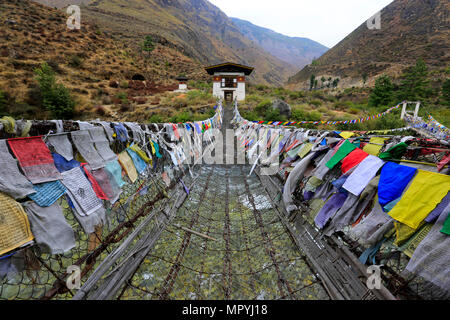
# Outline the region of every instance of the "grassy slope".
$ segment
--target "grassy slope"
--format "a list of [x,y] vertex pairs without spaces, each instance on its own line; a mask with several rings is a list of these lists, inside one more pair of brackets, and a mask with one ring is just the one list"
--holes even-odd
[[[183,72],[193,79],[208,79],[202,66],[173,48],[159,44],[151,54],[144,54],[136,47],[113,39],[100,28],[83,21],[81,31],[71,31],[66,28],[66,16],[63,12],[28,1],[8,0],[0,3],[0,24],[5,27],[0,30],[0,88],[7,100],[6,110],[1,113],[19,117],[43,119],[51,116],[41,109],[37,102],[38,98],[32,89],[36,86],[34,71],[43,62],[48,62],[57,72],[57,80],[69,88],[76,101],[77,118],[90,119],[100,117],[106,119],[124,119],[146,121],[156,107],[163,101],[166,94],[157,93],[177,84],[174,77]],[[143,74],[152,86],[152,93],[145,96],[143,104],[130,103],[131,99],[140,92],[129,92],[128,81],[134,73]],[[128,96],[128,103],[123,107],[116,97],[121,92]],[[172,114],[180,111],[166,104],[163,109]],[[110,81],[116,81],[121,85],[117,88],[109,87]]]

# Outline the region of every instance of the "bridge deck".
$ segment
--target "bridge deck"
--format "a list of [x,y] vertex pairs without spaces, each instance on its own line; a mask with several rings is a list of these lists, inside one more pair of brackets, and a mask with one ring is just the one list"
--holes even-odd
[[256,176],[247,179],[248,167],[240,166],[203,166],[200,170],[200,175],[188,199],[180,209],[172,224],[168,226],[131,281],[127,284],[127,288],[122,294],[122,298],[157,299],[329,299],[320,282],[308,266],[303,257],[290,238],[271,203],[265,190]]

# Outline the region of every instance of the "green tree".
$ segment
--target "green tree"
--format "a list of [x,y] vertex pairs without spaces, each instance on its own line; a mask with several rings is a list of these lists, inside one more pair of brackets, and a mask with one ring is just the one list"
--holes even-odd
[[69,119],[73,117],[73,114],[75,103],[71,97],[68,89],[62,84],[56,82],[55,74],[52,68],[47,63],[43,63],[40,68],[35,69],[36,77],[42,99],[42,105],[46,110],[50,111],[53,117],[59,119]]
[[402,76],[402,80],[399,89],[398,96],[398,100],[408,100],[413,101],[422,100],[422,101],[429,97],[431,90],[429,86],[428,75],[428,68],[425,62],[421,57],[417,61],[415,66],[406,69]]
[[141,45],[142,50],[148,52],[149,52],[153,51],[155,47],[154,46],[152,37],[149,35],[147,35],[144,40],[142,44]]
[[313,88],[316,81],[315,77],[316,78],[314,74],[312,74],[310,78],[310,90],[311,92]]
[[386,106],[392,103],[394,90],[394,86],[390,78],[386,75],[382,75],[376,80],[374,89],[372,91],[369,98],[369,105],[375,107],[382,106]]
[[338,85],[340,80],[341,79],[338,78],[334,79],[332,84],[333,88],[336,88]]
[[326,79],[323,75],[321,78],[321,86],[323,89],[324,86],[324,82],[325,84]]

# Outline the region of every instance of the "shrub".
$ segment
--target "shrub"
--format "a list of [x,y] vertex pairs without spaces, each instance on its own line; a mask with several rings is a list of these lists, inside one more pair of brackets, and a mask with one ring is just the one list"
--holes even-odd
[[250,121],[256,121],[261,120],[261,119],[258,114],[254,111],[243,111],[242,114],[242,116],[246,119]]
[[124,104],[128,103],[128,98],[126,93],[122,91],[123,92],[118,92],[115,97],[118,99],[120,99],[123,104]]
[[314,106],[318,107],[322,105],[322,102],[319,100],[313,100],[309,102],[311,103],[310,104],[314,105]]
[[186,108],[188,106],[187,99],[182,97],[177,97],[173,99],[172,102],[171,102],[174,107],[182,108]]
[[294,91],[289,93],[289,97],[294,100],[296,99],[300,99],[305,97],[305,93],[301,91],[297,91],[297,92]]
[[311,93],[311,95],[313,98],[320,99],[325,99],[325,95],[323,91],[315,91]]
[[106,114],[106,110],[105,107],[101,106],[95,106],[94,109],[95,113],[96,113],[101,116],[104,116]]
[[188,105],[193,105],[200,104],[211,103],[215,100],[214,99],[211,92],[210,91],[196,90],[192,90],[187,92],[186,97]]
[[154,114],[149,118],[149,122],[152,123],[161,123],[165,122],[165,118],[162,115],[158,114]]
[[315,111],[311,111],[311,112],[307,114],[307,119],[305,120],[310,121],[317,121],[321,120],[322,116],[323,115],[319,112]]
[[269,108],[271,108],[272,104],[272,101],[269,99],[265,99],[256,106],[255,110],[258,114],[262,116],[265,115]]
[[62,84],[56,83],[54,72],[50,66],[46,63],[43,63],[40,68],[35,69],[36,79],[39,85],[40,94],[42,99],[42,106],[47,110],[51,112],[53,117],[59,119],[69,119],[73,117],[73,112],[75,103],[71,97],[68,89]]
[[304,111],[304,110],[297,108],[298,109],[293,109],[291,114],[291,118],[296,121],[304,121],[307,117],[307,112]]
[[244,102],[248,103],[252,102],[259,103],[263,101],[263,98],[260,96],[256,94],[251,94],[246,96],[246,101]]
[[83,58],[78,55],[73,55],[68,58],[68,64],[70,67],[77,68],[81,67],[83,64]]
[[187,111],[183,111],[183,112],[173,115],[169,120],[169,122],[176,123],[184,123],[190,121],[193,117],[192,113],[191,113]]
[[47,63],[55,72],[61,74],[65,72],[60,68],[59,62],[54,59],[49,59],[47,62]]
[[280,111],[277,109],[269,108],[267,112],[266,110],[265,119],[267,121],[287,121],[287,120],[286,116],[280,114]]
[[122,112],[126,112],[133,111],[134,108],[132,108],[132,105],[128,104],[122,104],[120,107],[120,111]]
[[189,80],[188,83],[188,87],[191,88],[207,91],[208,90],[209,92],[213,85],[212,82],[197,81],[193,80]]
[[40,110],[37,106],[32,106],[24,102],[18,102],[13,105],[9,114],[11,116],[14,118],[42,118],[42,115],[40,114]]

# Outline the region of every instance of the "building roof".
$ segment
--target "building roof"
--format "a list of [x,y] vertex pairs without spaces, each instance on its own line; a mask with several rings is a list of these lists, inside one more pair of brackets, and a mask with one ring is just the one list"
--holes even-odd
[[253,72],[254,68],[252,67],[247,66],[239,64],[228,62],[220,64],[209,66],[205,68],[209,75],[212,75],[217,72],[242,72],[246,75],[248,76],[249,75]]

